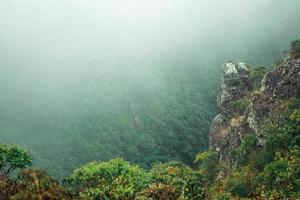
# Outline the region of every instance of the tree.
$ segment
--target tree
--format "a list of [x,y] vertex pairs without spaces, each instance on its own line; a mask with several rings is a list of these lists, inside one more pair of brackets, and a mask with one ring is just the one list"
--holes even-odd
[[19,175],[17,180],[15,183],[16,192],[10,198],[10,199],[17,200],[32,199],[55,200],[59,199],[60,200],[75,200],[75,199],[70,193],[70,192],[61,187],[58,182],[53,179],[52,177],[45,173],[46,172],[30,169],[24,169]]
[[27,150],[21,148],[15,145],[0,144],[0,174],[1,176],[5,176],[10,175],[13,170],[20,168],[24,168],[28,166],[32,165],[32,160]]
[[75,170],[69,178],[64,181],[83,199],[108,200],[133,200],[138,192],[147,187],[150,183],[150,178],[147,172],[143,169],[136,165],[132,165],[128,162],[122,159],[118,158],[117,159],[113,159],[107,162],[92,162],[85,165]]
[[288,198],[294,199],[299,198],[300,192],[299,194],[300,188],[300,154],[299,147],[293,149],[291,149],[290,152],[284,155],[277,153],[274,161],[266,166],[264,170],[262,175],[263,179],[263,185],[265,189],[261,192],[270,198],[281,199],[290,199]]
[[150,174],[154,183],[145,191],[151,191],[155,194],[160,193],[163,187],[170,192],[168,192],[169,196],[169,199],[174,199],[170,197],[170,196],[177,197],[181,196],[181,199],[189,199],[198,200],[203,199],[203,191],[204,183],[201,175],[198,171],[193,169],[190,167],[179,162],[172,161],[168,163],[159,163],[154,165],[150,171]]
[[220,172],[219,156],[218,153],[211,150],[197,154],[195,162],[199,164],[199,169],[203,175],[205,180],[208,184],[212,183],[215,179],[217,174]]

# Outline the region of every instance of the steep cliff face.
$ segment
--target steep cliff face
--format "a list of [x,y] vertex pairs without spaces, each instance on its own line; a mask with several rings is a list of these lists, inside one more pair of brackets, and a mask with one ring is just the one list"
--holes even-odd
[[271,116],[273,111],[281,104],[283,100],[293,98],[293,97],[300,98],[300,58],[289,56],[275,69],[267,73],[262,81],[262,86],[260,91],[255,91],[252,95],[251,100],[249,106],[249,112],[248,121],[250,127],[259,139],[262,144],[265,136],[263,130],[264,125]]
[[221,160],[229,160],[229,156],[231,149],[237,148],[240,144],[242,138],[244,134],[248,134],[250,130],[247,120],[245,100],[251,91],[253,87],[252,83],[250,79],[251,68],[244,63],[238,63],[228,62],[223,64],[221,70],[222,68],[221,86],[220,93],[218,97],[218,106],[220,113],[213,121],[211,129],[210,138],[210,147],[220,153]]
[[228,62],[221,66],[222,72],[220,93],[218,97],[218,103],[219,113],[215,118],[212,123],[210,134],[210,148],[219,152],[221,161],[228,161],[232,166],[236,162],[231,158],[230,153],[239,147],[246,135],[254,133],[258,140],[260,145],[264,145],[265,134],[263,130],[266,123],[271,117],[276,108],[285,100],[295,97],[300,99],[300,56],[291,53],[291,55],[285,58],[283,62],[274,69],[266,73],[260,72],[262,78],[260,87],[256,88],[255,77],[257,70],[243,63],[238,63]]

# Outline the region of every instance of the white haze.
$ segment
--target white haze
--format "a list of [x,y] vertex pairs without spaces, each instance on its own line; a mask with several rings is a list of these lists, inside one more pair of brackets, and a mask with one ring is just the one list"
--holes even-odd
[[70,0],[0,0],[0,19],[1,29],[0,34],[2,66],[17,66],[28,73],[41,70],[45,72],[47,68],[58,70],[86,70],[90,64],[98,64],[97,68],[127,68],[130,62],[137,62],[141,60],[145,64],[160,56],[174,54],[181,51],[187,51],[192,47],[205,56],[205,51],[209,51],[213,48],[216,53],[220,49],[230,49],[235,50],[242,46],[248,48],[255,43],[265,40],[269,40],[271,36],[275,36],[278,41],[284,34],[293,34],[294,30],[287,30],[286,26],[299,20],[299,3],[293,0],[285,1],[263,0],[247,1],[234,0],[227,1],[219,0],[209,1],[187,0]]

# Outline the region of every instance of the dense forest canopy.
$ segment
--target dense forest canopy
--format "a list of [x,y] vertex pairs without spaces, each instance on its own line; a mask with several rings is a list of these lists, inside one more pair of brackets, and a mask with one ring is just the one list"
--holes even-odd
[[161,1],[157,0],[95,1],[47,0],[43,1],[33,0],[22,1],[14,0],[5,0],[0,2],[0,92],[0,132],[1,142],[14,143],[31,150],[34,165],[45,169],[55,176],[65,175],[80,165],[93,160],[102,161],[117,157],[121,157],[148,168],[153,162],[176,160],[192,165],[196,154],[208,148],[208,135],[211,122],[216,112],[215,100],[219,85],[219,65],[228,60],[240,60],[255,65],[272,66],[275,60],[280,59],[284,49],[288,48],[289,41],[299,36],[300,2],[291,0],[287,1],[260,0],[248,1],[231,0],[227,1],[172,0]]

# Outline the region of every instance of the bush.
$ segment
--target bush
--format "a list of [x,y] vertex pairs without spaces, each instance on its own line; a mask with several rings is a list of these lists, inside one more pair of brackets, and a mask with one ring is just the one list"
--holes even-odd
[[230,110],[230,112],[237,113],[237,114],[241,114],[246,111],[248,104],[248,100],[246,96],[245,98],[239,99],[241,100],[233,101],[232,101],[228,103],[228,107]]
[[174,185],[168,185],[161,183],[153,183],[147,188],[142,191],[135,200],[147,200],[151,199],[156,200],[178,200],[181,194],[181,191]]
[[11,180],[7,177],[3,176],[0,176],[0,199],[6,200],[7,199],[17,193],[17,186],[15,181]]
[[208,184],[212,183],[215,180],[216,176],[220,171],[219,159],[219,155],[217,152],[213,151],[207,151],[197,155],[196,158],[195,163],[199,164],[199,169],[202,175],[203,175],[204,181]]
[[170,162],[168,163],[161,163],[154,165],[150,171],[150,174],[154,183],[160,183],[166,185],[170,185],[174,186],[181,196],[190,199],[198,200],[199,199],[203,199],[203,188],[205,183],[203,177],[201,173],[197,171],[192,169],[189,167],[178,162]]
[[20,200],[29,199],[36,200],[34,199],[53,200],[71,200],[75,198],[67,191],[60,186],[58,182],[57,182],[51,177],[44,172],[36,170],[30,169],[26,169],[21,172],[17,181],[17,193],[12,196],[11,199],[14,200]]
[[292,53],[300,53],[300,40],[295,40],[291,42],[291,49]]
[[0,176],[5,176],[10,175],[13,170],[20,168],[24,168],[31,165],[32,164],[32,160],[28,152],[24,149],[17,147],[19,146],[14,145],[0,144]]
[[246,177],[249,175],[248,170],[249,172],[249,168],[245,167],[246,168],[242,168],[242,170],[234,173],[227,178],[226,185],[226,191],[230,192],[232,195],[240,197],[249,197],[250,195],[250,190],[251,184],[250,177]]
[[300,188],[300,152],[298,148],[291,150],[289,154],[284,155],[277,153],[275,160],[266,166],[262,174],[263,178],[263,188],[262,192],[266,194],[268,197],[278,199],[293,199],[300,196],[300,192],[299,194]]
[[218,194],[216,198],[216,200],[231,200],[232,199],[230,194]]
[[68,186],[72,188],[77,194],[84,199],[119,200],[128,199],[126,200],[134,199],[137,193],[148,186],[151,182],[149,174],[143,169],[136,165],[132,165],[128,162],[118,158],[119,159],[114,159],[107,162],[99,162],[101,163],[93,162],[89,163],[75,170],[69,178],[65,180]]
[[258,67],[256,67],[251,70],[250,75],[250,80],[252,81],[253,85],[253,89],[255,90],[259,89],[262,85],[261,83],[264,77],[267,72],[268,71],[266,67],[260,66]]
[[258,150],[257,141],[257,139],[255,135],[254,134],[250,134],[245,137],[240,146],[238,152],[238,158],[239,164],[243,166],[248,164],[249,162],[249,161],[253,160],[256,155],[256,151]]

